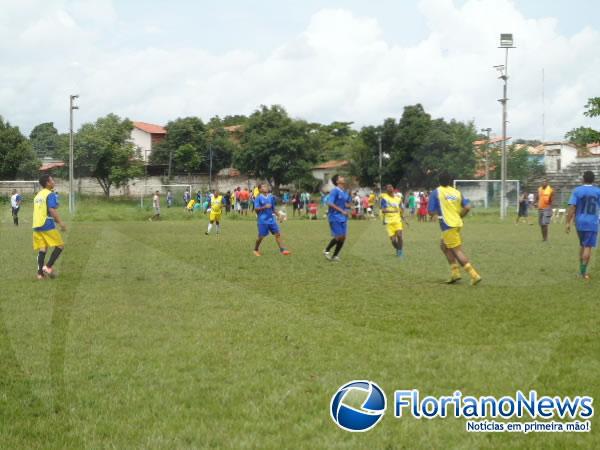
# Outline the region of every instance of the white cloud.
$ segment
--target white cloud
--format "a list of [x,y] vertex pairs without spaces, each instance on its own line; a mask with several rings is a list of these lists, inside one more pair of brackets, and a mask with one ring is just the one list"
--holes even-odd
[[[111,1],[70,2],[58,0],[39,2],[28,0],[10,7],[0,22],[0,51],[7,56],[0,59],[0,114],[27,130],[41,121],[55,121],[60,128],[66,129],[66,107],[69,93],[81,94],[78,120],[90,121],[111,111],[135,119],[162,123],[180,116],[199,115],[206,119],[215,114],[249,113],[260,104],[281,103],[295,116],[318,121],[353,120],[359,125],[379,123],[386,117],[400,117],[403,106],[420,101],[433,116],[476,121],[476,126],[500,129],[500,108],[501,84],[492,66],[503,62],[503,52],[496,48],[500,32],[514,32],[517,49],[510,51],[509,130],[512,137],[541,138],[541,72],[546,69],[546,137],[559,140],[570,128],[594,122],[581,116],[588,97],[599,95],[600,32],[589,27],[570,37],[559,34],[556,18],[526,19],[509,0],[468,0],[458,8],[451,0],[422,0],[419,6],[429,28],[428,35],[415,45],[402,47],[386,41],[380,25],[374,18],[358,16],[349,11],[325,9],[313,15],[302,33],[274,47],[270,55],[262,56],[251,50],[237,50],[215,55],[201,45],[174,49],[167,39],[162,47],[141,48],[114,40],[127,25],[117,14]],[[149,19],[142,32],[169,37]]]

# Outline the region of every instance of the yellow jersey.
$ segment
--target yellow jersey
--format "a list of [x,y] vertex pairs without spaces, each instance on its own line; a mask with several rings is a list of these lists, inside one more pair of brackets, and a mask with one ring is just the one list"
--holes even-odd
[[50,189],[44,188],[36,194],[33,203],[33,223],[32,228],[38,228],[43,227],[48,217],[48,212],[47,201],[48,197],[52,192]]
[[381,208],[383,212],[384,216],[384,220],[386,224],[397,223],[402,223],[402,202],[400,198],[393,196],[391,196],[386,193],[381,195]]
[[215,214],[220,214],[222,210],[223,197],[224,196],[221,195],[217,196],[213,196],[210,204],[211,212]]
[[460,214],[464,206],[467,206],[468,202],[457,189],[447,186],[441,186],[432,192],[429,201],[429,211],[438,214],[443,223],[441,228],[457,228],[463,226],[463,221]]

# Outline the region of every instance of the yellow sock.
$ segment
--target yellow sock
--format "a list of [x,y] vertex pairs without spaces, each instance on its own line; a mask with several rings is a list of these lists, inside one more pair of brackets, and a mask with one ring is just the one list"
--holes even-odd
[[467,263],[464,267],[465,271],[473,278],[477,278],[479,275],[477,272],[470,263]]
[[451,276],[455,278],[459,278],[460,276],[460,267],[458,263],[454,263],[450,265],[451,269]]

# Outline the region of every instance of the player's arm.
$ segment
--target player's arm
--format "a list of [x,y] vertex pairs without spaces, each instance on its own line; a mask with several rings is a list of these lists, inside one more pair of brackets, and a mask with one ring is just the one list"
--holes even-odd
[[48,208],[48,213],[60,227],[62,231],[66,231],[67,227],[66,226],[60,217],[58,213],[57,209],[49,207]]
[[461,206],[462,208],[460,212],[460,217],[463,218],[469,213],[471,209],[471,205],[469,200],[463,197],[462,199],[461,197]]
[[566,233],[570,233],[571,225],[573,221],[576,211],[576,205],[572,204],[570,204],[567,211],[566,221],[565,228]]

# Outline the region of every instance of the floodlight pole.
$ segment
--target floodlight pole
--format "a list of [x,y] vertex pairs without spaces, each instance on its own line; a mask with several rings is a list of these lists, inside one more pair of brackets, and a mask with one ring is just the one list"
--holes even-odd
[[506,197],[507,161],[506,141],[507,137],[507,104],[508,100],[507,95],[508,73],[508,50],[513,47],[514,49],[512,35],[502,34],[501,37],[501,44],[499,48],[505,48],[505,63],[502,74],[499,78],[503,80],[503,98],[498,101],[502,104],[502,147],[501,170],[501,194],[500,215],[501,219],[505,219],[507,206]]
[[379,195],[383,194],[382,193],[382,155],[383,157],[382,150],[382,141],[381,132],[378,136],[378,141],[379,161]]
[[488,188],[489,174],[489,150],[490,136],[491,128],[488,127],[480,130],[487,133],[487,140],[485,144],[485,151],[484,155],[485,160],[484,160],[486,188],[485,204],[484,206],[486,210],[488,207],[488,192],[489,186]]
[[69,211],[72,215],[74,211],[74,149],[73,126],[73,111],[80,108],[74,104],[74,100],[80,96],[78,95],[70,95],[70,122],[69,145]]

